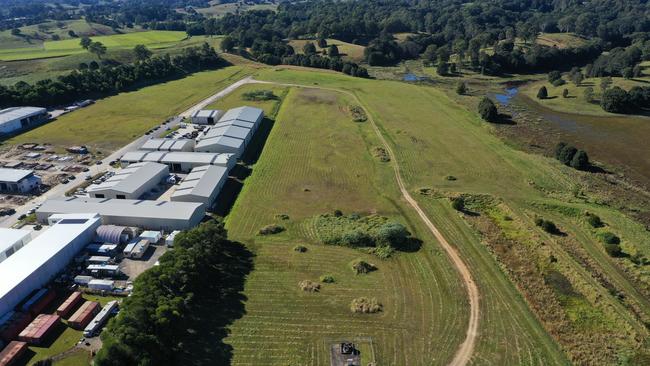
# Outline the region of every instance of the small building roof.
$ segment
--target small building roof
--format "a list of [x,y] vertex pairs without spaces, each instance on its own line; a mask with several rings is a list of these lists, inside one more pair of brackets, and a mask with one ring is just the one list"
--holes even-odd
[[35,107],[13,107],[0,110],[0,125],[17,119],[20,119],[44,113],[47,111],[45,108]]
[[8,182],[17,183],[26,178],[34,174],[33,170],[19,169],[4,168],[0,168],[0,181],[4,182]]
[[29,230],[25,230],[5,228],[0,228],[0,253],[3,252],[7,249],[12,246],[17,242],[25,239],[31,237],[31,233]]
[[206,118],[213,117],[213,118],[218,116],[221,112],[220,110],[214,110],[202,109],[204,110],[199,110],[195,112],[192,116],[193,117]]
[[201,166],[192,170],[171,196],[176,198],[190,195],[208,199],[223,180],[223,179],[227,179],[228,170],[226,168],[215,166]]
[[236,149],[240,149],[244,143],[245,140],[226,136],[218,136],[201,140],[195,147],[197,150],[204,149],[211,146],[221,145],[222,146],[231,147]]
[[252,107],[244,106],[228,110],[222,117],[219,121],[223,122],[231,120],[238,120],[251,122],[256,123],[263,117],[264,113],[263,109]]
[[226,166],[232,158],[233,154],[210,153],[194,152],[172,152],[150,151],[144,151],[140,150],[138,151],[128,152],[123,156],[121,160],[128,162],[146,161],[164,163],[184,163],[193,164],[216,165],[221,165]]
[[225,136],[242,139],[246,139],[251,133],[251,129],[249,128],[232,125],[216,125],[210,129],[201,139],[216,137],[221,136]]
[[183,151],[190,150],[194,143],[194,141],[189,139],[181,139],[159,138],[154,138],[146,141],[141,147],[142,150],[165,151]]
[[[224,126],[236,126],[245,128],[252,129],[255,127],[255,123],[246,121],[238,120],[234,119],[236,120],[220,121],[214,125],[214,128],[216,128]],[[210,130],[209,128],[207,131],[206,129],[206,135]]]
[[152,162],[142,162],[138,163],[132,164],[127,167],[117,171],[114,175],[101,184],[95,184],[91,185],[87,188],[87,192],[110,190],[118,192],[133,193],[162,173],[169,170],[166,165]]

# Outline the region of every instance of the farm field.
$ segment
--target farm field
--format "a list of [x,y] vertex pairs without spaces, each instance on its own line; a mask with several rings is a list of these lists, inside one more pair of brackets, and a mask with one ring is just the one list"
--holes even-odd
[[125,145],[154,126],[159,124],[167,118],[183,111],[204,98],[224,88],[235,81],[244,77],[248,71],[242,67],[232,66],[220,70],[196,73],[185,78],[143,88],[136,91],[123,93],[97,101],[94,105],[62,116],[52,122],[21,134],[4,142],[6,144],[20,144],[28,141],[52,144],[58,151],[72,145],[86,145],[93,149],[107,153]]
[[248,4],[242,1],[240,2],[233,2],[221,4],[219,0],[211,2],[211,6],[206,8],[197,8],[196,11],[204,15],[204,16],[217,17],[217,18],[222,17],[227,14],[239,13],[251,10],[271,10],[275,11],[277,8],[277,4],[270,3],[266,4]]
[[[139,32],[104,36],[92,37],[92,41],[97,41],[102,43],[109,49],[131,48],[139,44],[142,44],[152,49],[169,47],[174,45],[183,40],[186,36],[185,32],[175,31],[148,31],[144,32]],[[76,38],[57,41],[47,41],[43,43],[42,47],[18,48],[9,48],[0,50],[0,60],[5,61],[25,60],[52,57],[58,57],[67,55],[88,52],[79,45],[79,39]]]
[[[464,335],[463,329],[467,315],[463,287],[444,256],[436,250],[431,238],[410,213],[405,213],[392,180],[390,167],[371,155],[372,147],[379,144],[369,124],[353,122],[345,107],[352,101],[337,92],[292,88],[285,99],[261,156],[227,220],[230,237],[246,244],[256,255],[254,270],[248,278],[244,294],[247,298],[245,316],[234,323],[226,342],[234,347],[233,365],[319,365],[329,363],[329,343],[351,337],[370,337],[379,362],[387,364],[428,365],[433,359],[435,364],[446,364]],[[423,248],[415,253],[400,253],[392,259],[382,260],[354,249],[318,244],[312,218],[318,214],[330,213],[339,208],[346,214],[374,212],[404,222],[415,235],[424,241]],[[384,311],[378,314],[355,315],[349,311],[350,300],[363,295],[377,298],[384,306]],[[324,274],[331,274],[337,282],[324,285],[319,293],[305,293],[298,288],[298,282],[308,279],[316,281]],[[368,275],[353,275],[348,263],[361,257],[377,265],[380,269]],[[272,223],[279,223],[287,228],[286,233],[265,237],[257,235],[259,228]],[[292,250],[298,243],[309,248],[303,254]],[[278,220],[278,214],[288,215],[288,220]]]
[[[345,59],[357,62],[363,61],[364,57],[364,51],[365,47],[360,45],[349,43],[334,39],[327,39],[327,45],[336,45],[342,58]],[[289,43],[294,49],[296,53],[300,54],[304,53],[303,50],[304,45],[308,42],[314,43],[318,52],[325,52],[326,50],[319,47],[316,40],[291,40]]]
[[[492,127],[480,121],[473,112],[453,103],[439,89],[384,81],[361,81],[333,75],[284,70],[260,72],[259,79],[341,88],[353,91],[367,107],[396,151],[404,178],[423,208],[449,241],[456,245],[473,270],[482,295],[480,332],[475,361],[481,364],[545,364],[566,362],[530,311],[506,275],[498,269],[495,258],[510,271],[527,270],[520,263],[539,263],[540,276],[553,276],[560,272],[575,292],[563,293],[551,282],[533,284],[541,277],[511,277],[545,325],[572,359],[578,362],[609,362],[620,354],[638,357],[646,352],[642,345],[649,333],[642,325],[649,314],[638,310],[646,308],[648,278],[643,269],[625,258],[612,258],[606,254],[597,230],[585,230],[584,212],[597,212],[609,218],[606,229],[628,238],[623,245],[630,256],[646,250],[645,240],[633,239],[645,235],[643,227],[611,208],[598,205],[600,197],[586,189],[575,195],[583,174],[565,167],[553,160],[515,150],[492,135]],[[460,214],[451,209],[447,199],[460,194],[489,202],[476,208],[480,218],[495,223],[495,229],[515,242],[532,246],[518,258],[502,254],[472,216]],[[556,219],[566,236],[555,236],[540,232],[533,222],[536,216]],[[535,299],[535,292],[541,289],[559,299],[555,314],[545,313],[543,304],[551,298]],[[615,351],[605,351],[599,338],[606,334],[611,339],[616,337]],[[550,318],[559,313],[564,314],[563,323],[572,330],[567,334]],[[623,292],[626,300],[621,302],[611,291]],[[576,334],[581,339],[593,337],[591,342],[576,343]],[[548,264],[549,250],[558,261]],[[575,212],[569,218],[557,214],[566,211]],[[516,231],[508,225],[517,225]]]

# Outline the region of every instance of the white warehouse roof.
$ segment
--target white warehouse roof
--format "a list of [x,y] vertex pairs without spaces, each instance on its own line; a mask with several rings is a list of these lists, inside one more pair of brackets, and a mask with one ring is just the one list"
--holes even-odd
[[114,175],[101,184],[93,184],[87,188],[87,192],[101,191],[109,189],[119,192],[129,193],[133,193],[160,175],[168,171],[168,167],[163,164],[148,162],[138,163],[132,164],[127,167],[117,171]]
[[148,139],[141,147],[140,150],[163,151],[192,151],[194,145],[194,141],[190,139],[180,139],[160,138]]
[[46,113],[47,110],[45,108],[35,107],[13,107],[0,110],[0,125],[5,123],[39,114]]
[[233,156],[232,154],[206,153],[196,152],[175,152],[143,151],[134,151],[128,152],[121,158],[122,161],[129,162],[136,162],[141,161],[165,163],[167,164],[174,163],[203,164],[206,165],[215,165],[228,166]]
[[23,240],[31,236],[31,231],[27,230],[14,229],[4,228],[0,228],[0,254],[6,250],[11,247],[18,242]]
[[215,191],[220,189],[224,182],[228,177],[228,171],[225,167],[211,166],[201,166],[192,170],[182,182],[172,195],[172,200],[178,200],[183,201],[183,197],[192,196],[205,199],[204,203],[209,203],[212,196],[216,193]]
[[5,182],[10,182],[17,183],[23,179],[28,177],[33,174],[33,170],[18,169],[0,168],[0,181]]
[[248,138],[251,133],[251,129],[243,127],[231,125],[216,125],[210,129],[201,139],[204,139],[221,136],[226,136],[240,139],[244,140]]
[[60,221],[35,238],[27,245],[5,260],[0,265],[0,312],[0,316],[11,310],[34,290],[46,284],[49,280],[66,266],[69,262],[87,243],[91,241],[95,233],[95,229],[100,225],[100,218],[95,214],[77,214],[73,215],[62,215]]
[[241,107],[228,110],[220,119],[219,122],[223,122],[231,120],[239,120],[251,122],[255,123],[259,123],[263,117],[264,113],[262,109],[246,106]]

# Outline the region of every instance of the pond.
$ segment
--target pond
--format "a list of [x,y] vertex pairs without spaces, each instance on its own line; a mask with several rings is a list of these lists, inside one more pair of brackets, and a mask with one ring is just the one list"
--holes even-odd
[[423,79],[423,78],[416,75],[412,73],[408,73],[404,75],[403,80],[406,81],[414,82],[415,81],[419,81]]
[[519,90],[516,86],[511,88],[506,88],[505,90],[505,94],[495,94],[495,99],[501,104],[505,106],[509,105],[510,102],[512,98],[513,98],[518,94]]

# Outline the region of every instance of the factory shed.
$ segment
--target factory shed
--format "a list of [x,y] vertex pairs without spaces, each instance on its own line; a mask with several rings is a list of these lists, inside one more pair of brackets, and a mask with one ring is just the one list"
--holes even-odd
[[170,152],[148,151],[134,151],[132,152],[127,152],[121,159],[123,166],[140,162],[155,162],[167,165],[172,172],[188,172],[195,167],[205,165],[211,165],[222,166],[231,169],[236,163],[236,158],[231,154],[208,153],[202,152]]
[[6,168],[0,168],[0,192],[26,194],[39,188],[41,184],[41,179],[39,176],[35,175],[33,170]]
[[238,158],[242,155],[251,139],[253,134],[251,129],[232,125],[222,126],[216,125],[208,131],[205,135],[200,138],[199,142],[195,145],[195,150],[200,152],[221,153],[229,153]]
[[0,228],[0,263],[6,259],[20,249],[26,245],[31,239],[31,232],[27,230],[12,229],[4,228]]
[[158,186],[169,174],[169,168],[163,164],[148,162],[130,164],[129,166],[117,171],[114,175],[101,184],[94,184],[89,186],[86,190],[91,197],[96,198],[137,199]]
[[177,202],[142,200],[103,199],[79,197],[67,197],[46,200],[36,212],[37,220],[42,223],[47,223],[51,215],[65,213],[98,213],[105,225],[126,225],[138,227],[150,230],[168,231],[189,229],[198,225],[206,214],[202,204],[187,202]]
[[192,123],[204,125],[209,124],[214,124],[224,113],[220,110],[198,110],[191,115],[191,119]]
[[262,109],[253,107],[245,106],[240,107],[228,110],[219,120],[219,123],[235,120],[250,122],[254,123],[256,126],[259,125],[264,117],[264,112]]
[[18,335],[19,340],[32,344],[39,345],[55,327],[60,324],[60,316],[51,314],[40,314]]
[[180,152],[189,152],[193,151],[195,143],[194,140],[188,139],[181,139],[159,138],[153,138],[146,141],[140,148],[140,150],[153,151]]
[[228,172],[224,167],[208,166],[204,166],[193,169],[191,173],[184,179],[174,192],[170,199],[173,201],[196,202],[205,204],[205,208],[210,208],[213,204],[228,179]]
[[45,108],[35,107],[13,107],[0,110],[0,134],[9,134],[19,130],[27,128],[46,122],[49,116]]
[[31,293],[46,284],[56,275],[94,238],[95,232],[100,223],[100,217],[95,214],[58,215],[58,222],[35,238],[26,246],[4,261],[0,265],[0,316],[11,310]]

